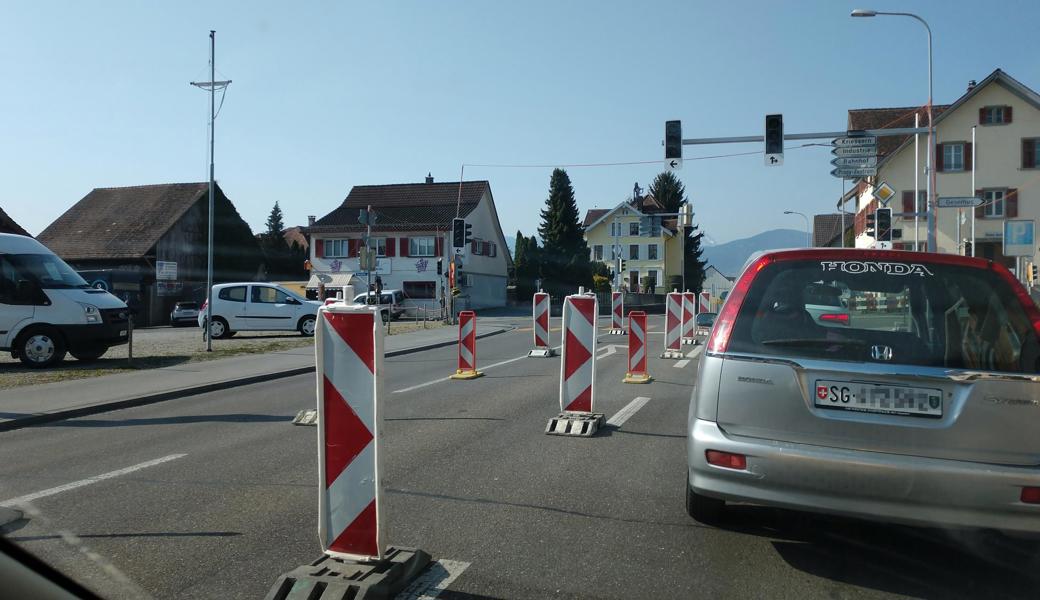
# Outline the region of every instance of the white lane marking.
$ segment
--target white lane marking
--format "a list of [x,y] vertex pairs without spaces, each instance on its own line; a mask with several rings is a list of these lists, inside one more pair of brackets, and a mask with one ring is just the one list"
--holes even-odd
[[[444,377],[429,381],[405,388],[400,389],[390,392],[396,394],[409,392],[442,382],[448,381],[452,378],[448,377]],[[477,365],[477,371],[484,371],[518,361],[529,357],[525,354],[520,356],[495,363],[485,366]],[[559,350],[561,346],[555,346],[552,350]]]
[[602,350],[606,350],[606,352],[597,355],[597,359],[601,359],[616,353],[621,346],[616,344],[611,345],[607,345],[600,349]]
[[76,481],[55,487],[0,502],[0,506],[10,506],[28,503],[38,499],[50,496],[124,475],[143,469],[181,458],[188,454],[174,454],[103,474]]
[[636,398],[610,418],[607,422],[608,425],[619,427],[632,416],[651,399],[648,397],[636,397]]
[[674,368],[682,368],[689,364],[690,360],[688,359],[683,359],[676,361],[673,365]]
[[704,347],[703,345],[697,345],[694,349],[687,353],[686,357],[690,359],[696,358],[699,354],[703,351]]
[[396,600],[434,600],[464,571],[470,566],[469,562],[441,559],[431,563],[429,567],[423,574],[413,581],[411,585],[396,596]]

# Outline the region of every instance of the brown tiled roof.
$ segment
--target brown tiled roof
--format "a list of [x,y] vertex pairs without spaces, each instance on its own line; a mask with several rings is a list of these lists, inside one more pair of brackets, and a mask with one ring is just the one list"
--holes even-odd
[[[40,233],[37,239],[66,260],[88,259],[139,258],[148,254],[158,241],[190,207],[208,192],[208,183],[202,182],[94,189]],[[222,195],[218,187],[217,198]]]
[[[848,111],[847,129],[854,130],[879,129],[913,127],[915,110],[921,115],[919,123],[923,127],[927,126],[927,112],[924,107],[898,107],[896,108],[882,108],[852,109]],[[883,136],[878,139],[878,155],[880,159],[897,149],[909,136]],[[933,110],[933,115],[936,119],[950,105],[934,105]]]
[[[818,214],[813,216],[813,243],[814,247],[826,247],[834,240],[839,237],[841,229],[842,217],[841,213],[833,213],[831,214]],[[846,229],[852,228],[854,221],[854,215],[846,215],[845,222]]]
[[4,211],[0,208],[0,233],[8,233],[29,236],[30,234],[19,225]]
[[302,231],[303,227],[301,226],[295,226],[285,229],[282,233],[287,245],[291,246],[295,242],[302,248],[306,249],[309,245],[307,237]]
[[607,213],[613,209],[603,209],[595,208],[593,209],[589,209],[586,214],[583,223],[583,227],[587,227]]
[[[359,211],[370,205],[377,216],[376,227],[381,231],[400,231],[429,230],[434,228],[447,229],[455,216],[464,217],[474,210],[490,186],[487,180],[463,182],[460,201],[460,182],[399,184],[354,186],[347,197],[339,207],[317,221],[314,226],[304,228],[304,232],[343,231],[361,230],[365,227],[358,222]],[[460,208],[456,214],[457,202]]]

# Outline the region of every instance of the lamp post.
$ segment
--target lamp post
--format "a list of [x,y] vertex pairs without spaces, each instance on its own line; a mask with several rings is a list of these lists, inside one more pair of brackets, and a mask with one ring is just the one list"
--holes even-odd
[[783,214],[788,215],[794,214],[802,216],[805,221],[806,229],[806,247],[812,247],[810,236],[810,231],[809,220],[807,216],[803,213],[795,211],[786,210]]
[[936,193],[936,176],[933,168],[935,147],[934,125],[932,105],[933,101],[932,52],[932,32],[927,22],[916,14],[903,12],[887,12],[864,9],[855,9],[851,12],[850,17],[901,16],[913,18],[920,22],[926,29],[928,45],[928,99],[927,103],[928,125],[928,149],[926,163],[927,175],[927,210],[928,214],[927,233],[927,242],[929,251],[937,252],[936,227],[937,210],[935,197]]

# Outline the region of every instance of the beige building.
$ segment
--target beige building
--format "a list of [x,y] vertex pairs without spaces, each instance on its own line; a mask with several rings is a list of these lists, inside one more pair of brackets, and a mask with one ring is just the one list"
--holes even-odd
[[[934,107],[936,131],[936,186],[938,198],[981,196],[985,204],[974,209],[938,208],[937,243],[940,252],[971,254],[971,228],[974,215],[976,256],[1002,261],[1014,268],[1014,259],[1005,259],[1002,252],[1003,228],[1006,219],[1037,219],[1040,215],[1040,161],[1040,95],[997,68],[980,83],[971,82],[965,94],[952,104]],[[855,201],[855,239],[857,247],[873,247],[875,240],[864,233],[867,214],[878,208],[873,196],[874,187],[884,181],[897,191],[897,196],[888,204],[896,212],[914,212],[914,136],[879,138],[879,175],[859,181],[847,198]],[[915,111],[919,113],[922,127],[928,122],[923,108],[850,110],[848,120],[848,129],[913,127]],[[913,250],[915,242],[915,226],[913,218],[893,218],[893,248]],[[923,212],[926,185],[927,135],[921,135],[918,143],[919,195]],[[922,218],[916,228],[921,250],[927,249],[927,222]],[[1026,260],[1036,262],[1036,252]]]

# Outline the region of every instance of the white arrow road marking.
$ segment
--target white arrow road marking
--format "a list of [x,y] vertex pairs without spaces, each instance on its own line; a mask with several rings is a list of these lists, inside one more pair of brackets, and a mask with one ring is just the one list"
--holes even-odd
[[[390,392],[395,394],[404,393],[439,383],[451,380],[450,376],[440,378]],[[484,371],[518,361],[523,359],[528,358],[528,353],[520,356],[495,363],[485,366],[478,366],[478,370]],[[557,345],[551,349],[555,350],[559,350],[561,346]]]
[[648,397],[636,397],[636,398],[610,418],[607,422],[608,425],[619,427],[632,416],[651,399]]
[[601,359],[616,353],[619,349],[625,346],[614,344],[612,345],[606,345],[599,349],[607,351],[600,354],[596,358]]
[[28,503],[38,499],[54,495],[124,475],[143,469],[181,458],[187,455],[182,453],[170,455],[128,467],[40,491],[0,502],[0,506],[10,506]]
[[434,600],[464,571],[470,566],[469,562],[442,559],[432,562],[423,574],[413,581],[411,585],[396,596],[396,600]]
[[674,368],[682,368],[688,365],[690,361],[689,359],[683,359],[676,361],[673,365]]

